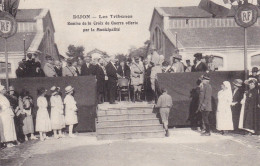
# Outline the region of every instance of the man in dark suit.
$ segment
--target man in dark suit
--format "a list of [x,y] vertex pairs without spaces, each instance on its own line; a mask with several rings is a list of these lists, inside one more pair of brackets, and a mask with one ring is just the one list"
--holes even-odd
[[27,75],[29,77],[36,77],[36,67],[37,69],[36,64],[35,59],[34,59],[32,54],[30,53],[28,53],[27,56],[28,60],[27,58],[26,64],[25,62]]
[[195,63],[193,69],[194,72],[206,72],[208,69],[207,64],[206,64],[200,60],[202,60],[202,53],[197,53],[194,55],[195,59]]
[[96,72],[95,72],[97,83],[97,91],[98,103],[101,104],[104,102],[105,88],[105,71],[106,73],[103,61],[104,60],[100,58],[99,60],[98,58],[98,62],[96,66]]
[[16,71],[16,74],[17,78],[22,78],[27,77],[27,72],[26,71],[24,62],[19,62],[19,64],[17,65],[19,65]]
[[238,130],[239,121],[241,108],[242,107],[241,102],[244,93],[242,87],[243,81],[240,79],[235,79],[233,83],[234,87],[233,96],[233,100],[231,106],[232,112],[232,116],[234,128],[234,130]]
[[112,59],[108,64],[107,63],[106,70],[108,78],[108,82],[109,96],[109,103],[111,104],[115,104],[116,94],[117,87],[117,83],[118,77],[116,64],[118,61],[117,59]]
[[211,111],[212,113],[212,106],[211,102],[212,94],[212,88],[209,82],[210,80],[209,76],[208,75],[204,75],[202,79],[202,84],[200,86],[200,92],[199,99],[200,101],[198,110],[202,112],[202,119],[206,129],[204,130],[206,130],[203,134],[202,132],[202,136],[210,136],[210,130],[209,115]]
[[83,59],[85,60],[85,64],[84,62],[81,68],[81,74],[82,76],[95,75],[95,65],[91,64],[92,59],[91,56],[87,56]]

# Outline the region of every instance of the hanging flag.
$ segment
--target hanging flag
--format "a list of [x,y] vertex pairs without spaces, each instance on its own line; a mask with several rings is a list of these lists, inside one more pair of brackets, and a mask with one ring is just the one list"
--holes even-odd
[[17,12],[20,0],[4,0],[4,10],[9,13],[15,17],[16,17]]
[[212,14],[214,15],[212,16],[219,17],[224,17],[228,15],[232,6],[231,4],[232,2],[228,0],[201,0],[200,4],[199,5],[200,8]]

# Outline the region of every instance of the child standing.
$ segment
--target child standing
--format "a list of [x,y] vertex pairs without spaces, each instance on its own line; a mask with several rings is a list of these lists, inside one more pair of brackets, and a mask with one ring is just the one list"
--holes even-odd
[[69,136],[71,137],[75,137],[75,135],[73,133],[73,126],[78,123],[77,113],[77,109],[76,102],[73,95],[74,93],[74,88],[71,86],[67,86],[65,89],[65,93],[67,94],[64,100],[65,108],[65,119],[66,125],[69,125]]
[[47,90],[44,88],[40,88],[38,91],[38,96],[39,96],[37,100],[37,104],[38,108],[36,120],[36,132],[37,130],[40,134],[40,140],[43,141],[45,140],[43,139],[48,139],[47,135],[46,137],[46,132],[52,131],[51,130],[51,122],[49,116],[48,110],[47,109],[48,105],[46,97],[45,98],[46,92]]
[[[64,110],[63,112],[64,107],[62,99],[59,93],[60,88],[53,86],[51,89],[51,95],[52,95],[50,99],[51,107],[51,121],[52,127],[54,134],[54,138],[58,139],[59,138],[64,137],[64,135],[62,133],[62,128],[64,127],[63,122],[64,124]],[[58,131],[59,135],[58,137],[57,133]]]
[[162,95],[159,97],[156,107],[160,108],[160,114],[163,124],[164,128],[166,132],[166,137],[169,137],[168,124],[169,113],[171,108],[173,104],[172,103],[172,97],[169,95],[168,94],[166,89],[164,87],[162,90]]
[[23,122],[22,130],[25,137],[25,141],[28,141],[28,136],[26,135],[30,134],[32,136],[30,137],[33,141],[33,139],[37,139],[34,135],[34,127],[32,115],[33,102],[31,97],[30,96],[28,91],[24,90],[19,98],[19,109],[21,110],[22,118],[23,116],[22,124]]

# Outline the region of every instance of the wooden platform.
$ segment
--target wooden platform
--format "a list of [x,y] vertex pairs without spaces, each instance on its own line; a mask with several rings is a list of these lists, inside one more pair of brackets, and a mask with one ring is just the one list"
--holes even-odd
[[121,102],[117,104],[112,104],[106,103],[99,105],[97,111],[97,120],[96,124],[97,138],[101,140],[129,139],[133,139],[153,137],[164,137],[165,133],[163,127],[160,123],[158,118],[157,118],[155,113],[153,113],[153,104],[149,104],[145,102],[138,102],[134,103],[126,102]]

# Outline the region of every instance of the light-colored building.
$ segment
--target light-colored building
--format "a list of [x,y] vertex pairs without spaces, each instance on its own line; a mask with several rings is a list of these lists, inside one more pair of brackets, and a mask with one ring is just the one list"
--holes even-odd
[[[167,60],[177,49],[178,49],[184,60],[190,59],[191,61],[195,58],[192,56],[196,53],[203,53],[203,55],[214,55],[214,62],[220,70],[243,70],[244,64],[244,28],[238,26],[234,19],[234,10],[231,10],[230,14],[225,18],[213,18],[211,14],[195,6],[190,7],[161,7],[155,8],[153,14],[149,29],[152,42],[157,49],[159,53],[164,55]],[[248,36],[248,65],[250,70],[254,66],[260,66],[260,18],[254,26],[247,28]]]
[[[45,56],[48,55],[52,56],[55,59],[59,59],[59,54],[57,46],[55,43],[54,37],[55,29],[52,20],[50,12],[48,9],[19,9],[17,13],[16,18],[18,24],[18,28],[17,33],[13,36],[7,39],[8,58],[9,66],[8,64],[10,78],[16,77],[15,72],[17,68],[20,61],[25,58],[24,52],[28,53],[32,53],[35,55],[36,61],[40,61],[43,67],[45,63]],[[5,78],[5,67],[4,44],[4,40],[0,38],[0,78]]]

